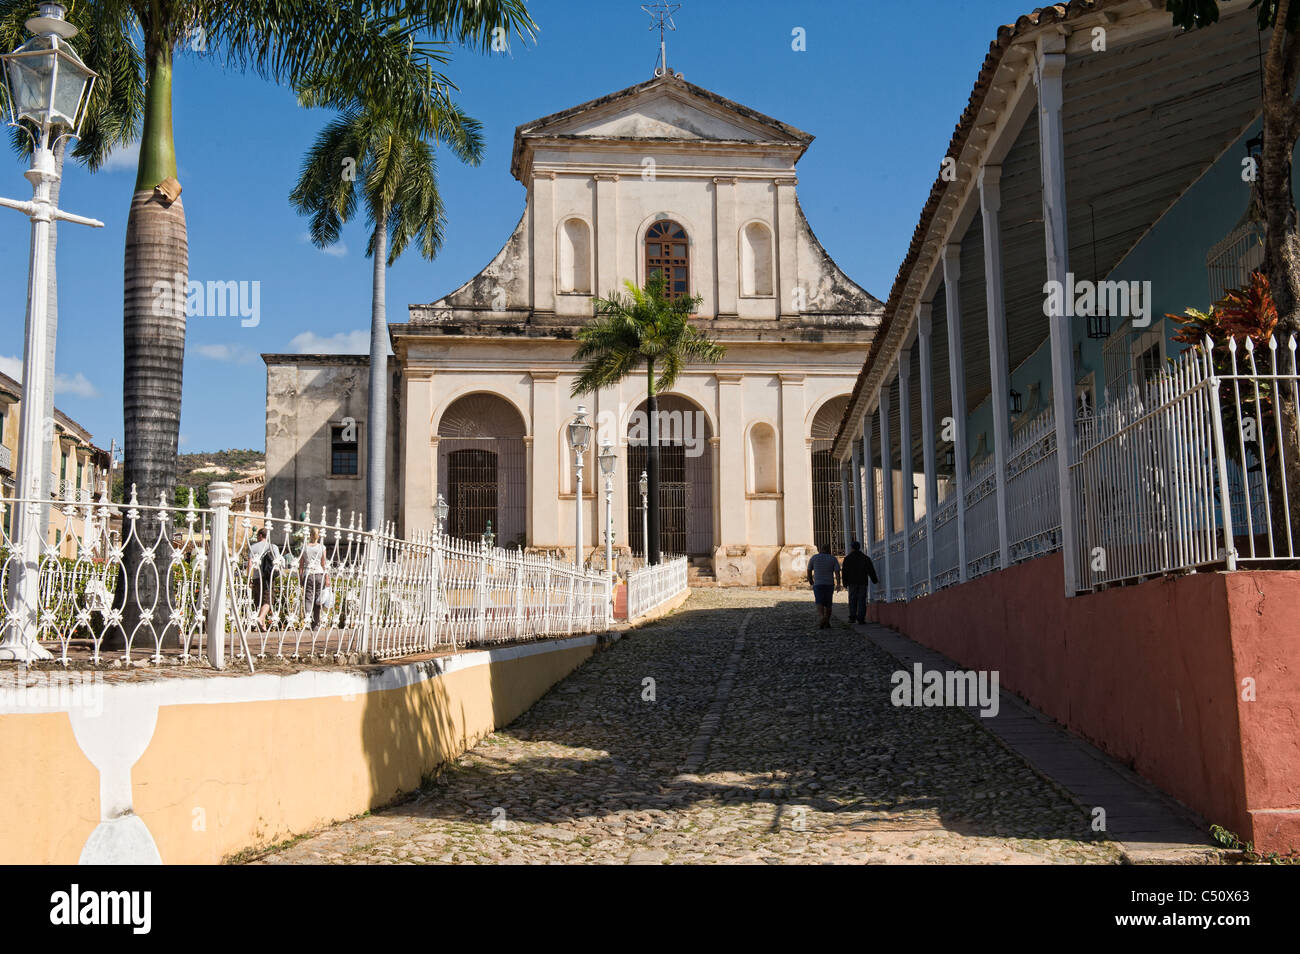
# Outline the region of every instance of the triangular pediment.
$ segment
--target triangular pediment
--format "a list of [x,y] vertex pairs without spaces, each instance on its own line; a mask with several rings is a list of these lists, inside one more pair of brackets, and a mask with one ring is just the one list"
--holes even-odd
[[519,126],[516,131],[515,155],[517,160],[526,141],[553,138],[607,140],[684,141],[793,145],[802,150],[814,139],[810,134],[669,74],[625,89]]

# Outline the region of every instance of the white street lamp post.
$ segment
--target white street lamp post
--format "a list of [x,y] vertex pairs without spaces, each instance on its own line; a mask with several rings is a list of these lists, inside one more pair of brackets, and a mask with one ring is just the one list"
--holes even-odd
[[583,542],[582,495],[584,454],[590,438],[592,426],[586,419],[586,407],[579,404],[574,420],[568,424],[568,434],[569,442],[576,456],[575,543],[575,565],[580,571],[583,567]]
[[649,486],[648,475],[644,469],[638,481],[639,491],[641,496],[642,506],[643,541],[643,559],[648,565],[648,543],[649,539],[648,526],[648,490]]
[[25,175],[34,188],[31,202],[0,198],[0,205],[26,214],[32,222],[22,388],[22,411],[15,497],[28,502],[15,504],[12,524],[14,548],[22,553],[11,574],[12,625],[0,643],[0,659],[26,661],[52,658],[37,642],[41,509],[49,503],[40,499],[43,443],[49,439],[43,419],[43,397],[46,379],[54,370],[47,366],[48,324],[48,253],[50,225],[53,219],[102,228],[103,222],[58,210],[50,201],[51,186],[57,179],[52,150],[53,140],[77,135],[97,75],[85,66],[66,41],[77,34],[77,28],[64,20],[65,8],[59,3],[40,3],[37,15],[25,23],[33,38],[13,52],[0,56],[9,122],[33,137],[32,165]]
[[606,568],[608,573],[613,574],[613,542],[612,505],[614,489],[614,476],[617,463],[617,456],[610,441],[606,439],[601,446],[601,452],[598,458],[601,471],[605,479],[605,534]]

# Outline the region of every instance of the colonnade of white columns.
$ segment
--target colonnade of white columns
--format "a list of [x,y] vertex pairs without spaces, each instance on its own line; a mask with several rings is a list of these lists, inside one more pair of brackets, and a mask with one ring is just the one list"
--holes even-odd
[[[922,301],[908,317],[907,331],[864,409],[860,444],[855,439],[845,478],[846,527],[852,526],[865,548],[879,557],[877,568],[885,594],[899,588],[906,598],[919,583],[932,593],[935,587],[935,515],[939,507],[936,468],[936,438],[953,443],[958,582],[970,579],[966,518],[970,459],[967,439],[966,372],[962,343],[961,262],[960,235],[950,234],[940,254],[948,348],[948,378],[952,402],[951,420],[935,421],[932,300]],[[996,481],[997,560],[1000,568],[1010,566],[1011,544],[1009,520],[1010,386],[1001,227],[1001,166],[988,161],[977,170],[972,201],[978,201],[982,221],[983,261],[993,418],[993,463]],[[1065,282],[1068,265],[1062,112],[1065,53],[1062,38],[1048,38],[1039,43],[1033,72],[1037,88],[1045,252],[1048,279]],[[1070,474],[1072,460],[1074,380],[1071,315],[1049,315],[1059,492],[1066,593],[1073,596],[1078,581],[1074,505]],[[912,579],[910,551],[914,522],[910,352],[919,346],[922,458],[925,506],[924,579]],[[878,412],[882,543],[876,536],[872,418]],[[901,447],[903,525],[894,527],[892,440]],[[897,530],[902,532],[903,558],[898,566],[888,557],[891,538]],[[889,432],[894,385],[898,384],[899,422],[896,435]]]

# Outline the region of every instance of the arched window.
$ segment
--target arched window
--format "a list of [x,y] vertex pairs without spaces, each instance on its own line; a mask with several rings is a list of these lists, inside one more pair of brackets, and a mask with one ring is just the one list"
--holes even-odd
[[590,231],[586,222],[578,218],[571,218],[564,222],[561,230],[559,246],[559,292],[589,294],[591,290],[590,269],[591,252]]
[[666,282],[666,295],[670,300],[689,295],[689,256],[687,235],[682,227],[676,222],[665,220],[655,222],[647,229],[645,240],[646,274],[648,280],[656,275],[664,275]]
[[773,295],[772,266],[772,248],[771,233],[763,223],[754,222],[747,225],[743,230],[740,243],[741,255],[741,295],[758,297]]
[[776,432],[773,427],[766,423],[757,423],[751,429],[749,437],[749,485],[752,493],[778,493]]

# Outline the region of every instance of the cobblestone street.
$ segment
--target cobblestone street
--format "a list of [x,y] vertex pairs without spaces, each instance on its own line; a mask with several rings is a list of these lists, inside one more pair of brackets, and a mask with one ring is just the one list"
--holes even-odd
[[263,863],[1106,863],[1120,860],[1118,848],[1093,833],[1086,814],[958,708],[897,708],[890,702],[890,676],[901,665],[846,623],[842,593],[831,630],[814,630],[811,598],[800,592],[698,589],[675,615],[628,634],[558,685],[517,721],[479,743],[411,800],[311,835],[259,860]]

